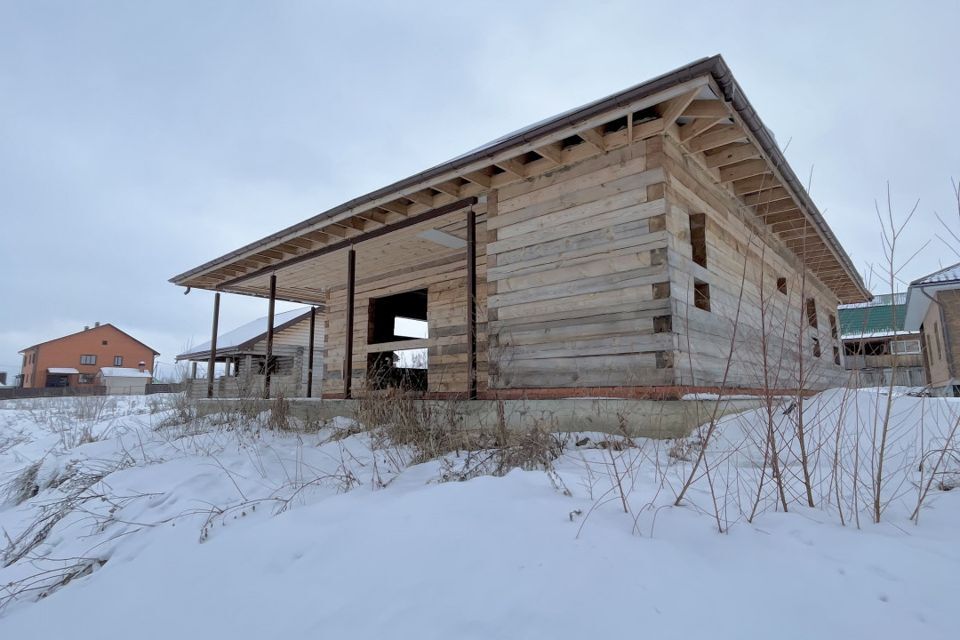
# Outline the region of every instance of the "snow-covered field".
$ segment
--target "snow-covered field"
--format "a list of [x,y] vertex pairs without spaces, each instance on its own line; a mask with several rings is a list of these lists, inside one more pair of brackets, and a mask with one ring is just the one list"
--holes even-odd
[[[787,406],[728,417],[718,424],[701,459],[699,447],[710,427],[686,441],[662,442],[585,434],[535,440],[557,458],[544,465],[542,456],[512,471],[509,459],[485,452],[410,464],[415,452],[357,430],[346,418],[307,432],[271,428],[266,416],[220,415],[197,421],[173,397],[60,399],[0,403],[0,526],[5,537],[0,566],[0,638],[532,638],[653,637],[666,638],[956,638],[960,632],[960,491],[945,490],[955,485],[958,459],[946,440],[960,410],[955,400],[894,396],[880,491],[883,510],[880,524],[871,521],[877,464],[876,431],[888,399],[880,391],[833,392],[806,402],[806,476],[795,438],[798,411]],[[770,469],[769,433],[776,435],[780,479]],[[681,507],[673,505],[699,458]],[[931,487],[915,520],[918,496]],[[817,507],[806,506],[808,485]]]

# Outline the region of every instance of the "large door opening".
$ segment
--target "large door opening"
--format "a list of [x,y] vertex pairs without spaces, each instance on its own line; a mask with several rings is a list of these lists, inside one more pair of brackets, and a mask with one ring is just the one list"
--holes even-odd
[[367,375],[368,386],[373,389],[398,388],[425,392],[428,387],[428,351],[426,347],[375,351],[376,344],[393,343],[404,341],[426,340],[429,336],[427,317],[427,288],[369,300]]

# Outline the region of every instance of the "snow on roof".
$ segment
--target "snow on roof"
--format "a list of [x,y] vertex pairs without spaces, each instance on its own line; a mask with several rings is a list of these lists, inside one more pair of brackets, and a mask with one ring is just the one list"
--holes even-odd
[[940,291],[960,288],[960,262],[910,282],[906,307],[906,316],[904,325],[907,329],[918,330],[926,312],[933,299],[930,297]]
[[[243,325],[223,334],[219,334],[217,338],[217,350],[220,351],[238,347],[266,334],[268,316],[264,316]],[[276,328],[309,314],[309,307],[302,307],[286,312],[275,314],[274,321],[274,327]],[[210,351],[210,340],[192,348],[178,355],[178,359],[188,355],[201,353]]]
[[891,303],[895,305],[902,305],[906,303],[907,297],[907,292],[900,292],[892,294],[877,294],[870,302],[855,303],[839,305],[838,309],[851,309],[872,307],[885,306],[889,306]]
[[841,334],[840,339],[845,341],[852,340],[862,340],[877,339],[889,337],[897,337],[903,339],[917,339],[919,334],[916,332],[901,329],[897,330],[847,333]]
[[960,281],[960,262],[951,266],[945,268],[913,281],[910,286],[920,286],[945,283],[950,282]]
[[99,374],[104,377],[131,377],[152,378],[152,373],[148,370],[141,371],[136,368],[114,367],[102,367]]
[[64,368],[52,367],[47,369],[47,372],[51,374],[57,374],[66,375],[75,374],[79,374],[79,371],[75,368]]

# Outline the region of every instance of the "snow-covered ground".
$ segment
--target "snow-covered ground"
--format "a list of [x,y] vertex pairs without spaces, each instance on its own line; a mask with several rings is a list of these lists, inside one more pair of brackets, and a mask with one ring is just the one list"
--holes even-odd
[[[798,410],[785,405],[725,418],[716,426],[681,506],[672,506],[696,463],[708,426],[686,441],[662,442],[585,434],[535,440],[560,456],[551,463],[489,476],[502,457],[460,454],[411,466],[411,448],[390,445],[342,419],[307,433],[271,428],[266,416],[221,415],[195,421],[172,396],[0,402],[0,526],[5,537],[0,576],[0,638],[589,638],[594,637],[735,638],[956,638],[960,629],[960,491],[945,491],[956,482],[957,459],[942,447],[960,411],[956,400],[894,396],[880,493],[884,510],[879,524],[871,523],[877,417],[887,413],[884,393],[833,391],[806,402],[807,483],[795,440]],[[765,433],[775,433],[783,492],[773,477]],[[914,522],[919,493],[931,477],[930,491]],[[817,507],[806,506],[808,484]]]

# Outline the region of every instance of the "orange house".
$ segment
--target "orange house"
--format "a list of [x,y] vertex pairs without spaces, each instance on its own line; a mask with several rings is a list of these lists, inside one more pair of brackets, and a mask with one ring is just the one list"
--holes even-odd
[[23,360],[20,379],[24,388],[52,387],[79,387],[95,385],[97,373],[104,367],[124,367],[152,371],[155,358],[159,353],[111,324],[96,323],[93,327],[85,327],[83,331],[37,344],[22,350]]

